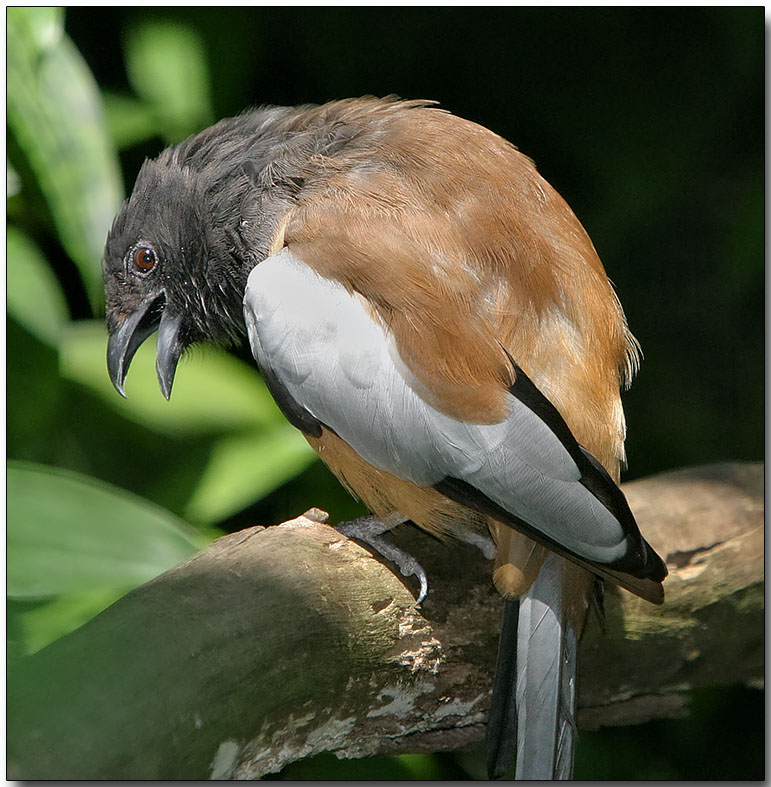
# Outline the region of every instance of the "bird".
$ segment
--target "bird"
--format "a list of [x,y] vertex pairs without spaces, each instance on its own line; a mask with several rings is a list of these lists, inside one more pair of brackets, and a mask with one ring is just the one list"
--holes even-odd
[[385,540],[393,526],[409,521],[440,539],[494,544],[492,582],[503,598],[502,623],[487,731],[487,766],[490,779],[506,776],[516,759],[516,779],[570,779],[575,741],[577,645],[589,608],[601,608],[603,582],[609,581],[654,604],[663,603],[664,562],[643,537],[619,485],[626,430],[621,394],[637,370],[640,353],[612,284],[585,229],[566,202],[538,172],[533,161],[498,134],[427,101],[368,96],[293,107],[262,106],[223,120],[145,161],[107,236],[104,258],[108,374],[120,394],[136,348],[157,331],[156,368],[162,394],[169,399],[178,362],[188,347],[205,341],[228,347],[245,341],[277,405],[339,480],[370,512],[356,532],[421,580],[420,601],[425,594],[425,571]]

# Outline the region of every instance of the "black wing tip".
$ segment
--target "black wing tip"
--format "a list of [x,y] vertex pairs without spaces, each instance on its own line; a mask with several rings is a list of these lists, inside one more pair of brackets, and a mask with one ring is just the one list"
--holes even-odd
[[623,492],[598,459],[577,441],[557,409],[539,389],[515,361],[511,359],[516,375],[514,383],[510,387],[510,392],[541,419],[552,431],[576,464],[581,474],[580,483],[615,517],[626,532],[629,548],[624,556],[612,564],[613,568],[640,579],[650,579],[661,582],[666,576],[667,571],[663,561],[641,535],[635,518]]
[[653,580],[649,580],[650,584],[646,589],[645,595],[642,595],[634,590],[630,591],[634,593],[655,606],[660,606],[664,604],[665,598],[665,594],[663,586],[661,583]]
[[647,552],[645,565],[646,571],[646,578],[659,582],[663,582],[668,575],[668,570],[664,561],[645,539],[643,539],[644,546]]

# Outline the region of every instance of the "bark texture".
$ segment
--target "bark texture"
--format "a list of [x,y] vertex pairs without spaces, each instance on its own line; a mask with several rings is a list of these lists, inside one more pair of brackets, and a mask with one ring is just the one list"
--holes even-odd
[[[441,543],[409,526],[400,528],[395,540],[418,558],[430,576],[429,597],[417,610],[411,589],[366,550],[320,522],[320,511],[273,527],[255,527],[220,539],[204,552],[125,596],[88,624],[26,660],[8,678],[8,777],[14,779],[156,779],[257,778],[300,758],[328,750],[342,757],[457,749],[478,743],[483,736],[501,604],[490,583],[490,564],[471,546]],[[643,533],[669,564],[666,605],[656,608],[622,591],[607,590],[605,633],[594,620],[587,626],[579,658],[579,726],[624,724],[683,713],[688,690],[696,686],[759,682],[763,676],[763,468],[760,463],[709,465],[665,473],[623,486]]]

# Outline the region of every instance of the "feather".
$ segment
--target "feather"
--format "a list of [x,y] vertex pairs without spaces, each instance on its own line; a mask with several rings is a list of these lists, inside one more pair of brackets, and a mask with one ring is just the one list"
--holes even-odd
[[509,772],[513,763],[516,749],[514,743],[517,738],[517,673],[516,664],[519,607],[521,603],[516,599],[506,599],[504,605],[496,665],[486,732],[486,763],[488,776],[492,780],[501,778]]
[[537,579],[520,601],[518,614],[516,699],[517,717],[517,780],[571,779],[576,730],[575,722],[577,626],[573,620],[564,594],[564,574],[567,565],[564,560],[553,554],[548,558]]

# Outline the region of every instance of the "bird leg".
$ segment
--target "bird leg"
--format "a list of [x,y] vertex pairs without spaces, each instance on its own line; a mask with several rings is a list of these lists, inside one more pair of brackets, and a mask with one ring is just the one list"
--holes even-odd
[[419,580],[420,590],[415,604],[420,605],[427,595],[428,587],[427,574],[414,557],[398,547],[383,535],[402,520],[392,521],[380,519],[374,516],[366,516],[335,526],[336,530],[343,535],[361,542],[372,548],[378,555],[395,564],[404,577],[414,576]]

